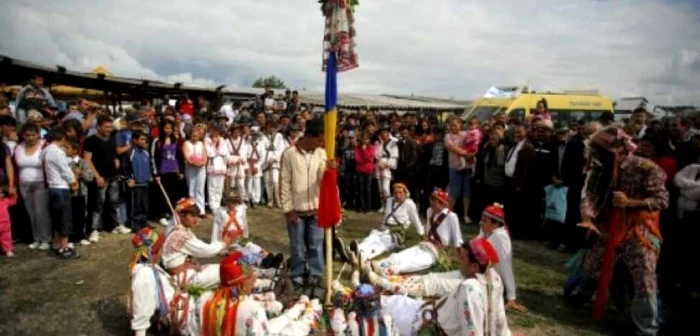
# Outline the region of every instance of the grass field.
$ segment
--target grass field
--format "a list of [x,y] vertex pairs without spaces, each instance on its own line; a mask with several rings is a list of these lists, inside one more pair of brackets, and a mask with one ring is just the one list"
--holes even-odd
[[[127,265],[132,252],[129,235],[103,234],[101,243],[92,246],[79,248],[82,258],[76,261],[64,261],[42,252],[31,251],[24,246],[17,246],[15,258],[0,258],[0,335],[130,335],[130,326],[126,310],[126,297],[130,281]],[[602,322],[592,322],[589,308],[577,309],[566,305],[561,298],[561,286],[567,276],[563,265],[568,255],[551,251],[536,243],[514,242],[514,263],[519,299],[530,310],[526,313],[508,312],[511,328],[527,335],[626,335],[627,318],[611,308]],[[287,232],[278,210],[259,208],[248,212],[252,240],[273,252],[288,252]],[[349,239],[363,237],[381,221],[379,214],[360,214],[349,212],[344,215],[344,222],[339,230],[340,236]],[[195,231],[201,238],[208,239],[212,220],[204,220]],[[476,235],[476,226],[465,229],[465,239]],[[341,263],[335,263],[336,273],[341,267]]]

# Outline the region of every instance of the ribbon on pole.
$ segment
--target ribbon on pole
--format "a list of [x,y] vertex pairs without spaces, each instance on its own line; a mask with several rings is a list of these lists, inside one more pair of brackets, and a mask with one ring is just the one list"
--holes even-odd
[[[337,78],[337,73],[353,69],[358,66],[356,53],[354,51],[354,35],[352,7],[358,4],[356,0],[320,0],[321,8],[325,19],[323,51],[323,68],[326,72],[324,129],[324,144],[328,160],[335,160],[335,143],[337,131],[337,97],[338,93]],[[332,246],[332,229],[341,222],[341,208],[336,169],[326,169],[322,177],[319,197],[318,226],[324,228],[325,242],[325,253],[327,290],[325,304],[330,307],[331,301],[331,287],[333,273]]]

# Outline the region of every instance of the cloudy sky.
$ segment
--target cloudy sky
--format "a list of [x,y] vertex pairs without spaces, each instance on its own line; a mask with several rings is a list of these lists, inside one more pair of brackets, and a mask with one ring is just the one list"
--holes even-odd
[[[598,89],[615,97],[643,95],[658,104],[700,104],[700,0],[491,0],[361,0],[356,12],[360,68],[340,76],[340,92],[414,94],[473,99],[491,86],[528,84],[537,89]],[[102,65],[119,75],[208,85],[225,84],[231,87],[249,87],[257,76],[277,75],[293,88],[322,91],[324,78],[320,70],[323,20],[316,0],[106,0],[96,1],[64,0],[7,0],[0,3],[0,54],[50,65],[58,64],[83,72]]]

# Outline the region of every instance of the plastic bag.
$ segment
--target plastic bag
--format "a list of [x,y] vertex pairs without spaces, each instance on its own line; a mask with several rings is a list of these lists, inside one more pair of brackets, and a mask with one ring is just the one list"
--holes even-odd
[[548,185],[545,189],[546,197],[546,203],[545,218],[554,221],[561,223],[565,222],[567,210],[567,197],[568,187],[563,186],[561,187],[556,187],[552,185]]

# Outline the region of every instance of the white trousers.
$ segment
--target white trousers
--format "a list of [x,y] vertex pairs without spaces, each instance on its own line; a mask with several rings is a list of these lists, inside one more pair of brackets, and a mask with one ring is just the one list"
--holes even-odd
[[246,182],[246,178],[244,177],[237,177],[231,176],[230,179],[230,187],[236,191],[241,198],[241,199],[246,200],[247,195]]
[[185,283],[202,287],[213,290],[219,286],[220,282],[220,271],[219,264],[206,264],[201,266],[202,268],[199,272],[189,269],[173,277],[173,278],[177,284],[181,283],[183,275],[186,279]]
[[378,181],[379,190],[380,198],[382,206],[382,209],[384,209],[386,205],[386,199],[387,199],[392,196],[391,195],[391,190],[390,185],[391,179],[389,178],[379,178]]
[[212,213],[221,207],[221,202],[223,194],[225,183],[225,175],[208,175],[207,180],[208,203]]
[[[185,170],[185,174],[187,181],[189,196],[194,199],[196,204],[200,210],[200,214],[205,214],[205,191],[206,171],[205,167],[197,167],[186,165]],[[178,200],[174,200],[175,202]]]
[[246,183],[247,181],[247,190],[251,201],[256,204],[260,203],[261,199],[261,177],[248,177]]
[[[158,288],[162,288],[166,300],[164,309],[168,309],[168,305],[174,295],[174,289],[170,283],[167,274],[162,271],[157,270],[155,274],[153,266],[145,265],[136,265],[132,273],[131,286],[131,323],[132,330],[137,331],[144,331],[150,328],[151,324],[151,318],[158,309],[160,304],[159,299],[160,292]],[[156,282],[156,273],[160,282],[158,285]]]
[[391,235],[390,230],[381,230],[373,229],[367,237],[358,244],[358,249],[363,259],[370,260],[380,255],[385,252],[395,248],[397,246],[393,240]]
[[272,168],[267,170],[263,173],[264,177],[266,194],[268,199],[267,200],[268,204],[272,204],[276,206],[280,206],[279,189],[279,169]]
[[411,298],[403,295],[396,295],[386,296],[382,295],[381,298],[382,312],[383,312],[391,317],[395,327],[397,328],[401,336],[412,336],[416,334],[422,323],[422,307],[426,301]]
[[426,246],[422,244],[418,244],[400,252],[391,254],[388,258],[379,261],[379,265],[382,271],[386,275],[396,275],[406,273],[418,272],[429,268],[437,262],[437,256]]

